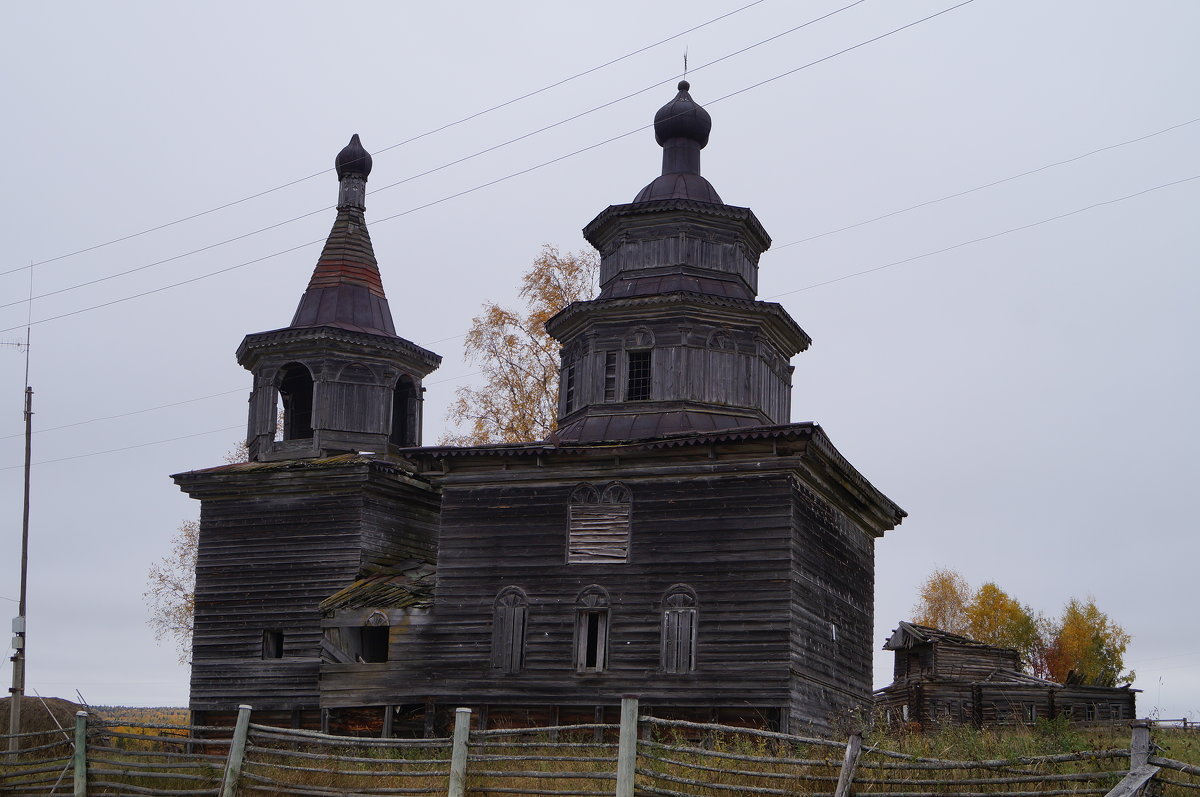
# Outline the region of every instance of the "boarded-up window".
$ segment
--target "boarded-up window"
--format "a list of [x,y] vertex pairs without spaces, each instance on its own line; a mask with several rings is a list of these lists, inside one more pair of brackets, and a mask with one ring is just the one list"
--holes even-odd
[[612,402],[617,400],[617,351],[608,351],[605,353],[604,398],[604,402]]
[[572,494],[569,507],[567,563],[625,563],[629,561],[631,515],[631,495],[629,489],[619,483],[610,483],[602,492],[590,484],[579,485]]
[[572,364],[565,369],[564,407],[565,415],[573,412],[576,406],[576,391],[575,368]]
[[517,587],[511,586],[503,589],[498,593],[494,606],[492,654],[492,667],[507,673],[517,673],[523,669],[524,664],[528,606],[528,601],[524,592]]
[[684,674],[693,672],[696,667],[697,605],[695,593],[685,585],[674,585],[665,595],[663,603],[661,638],[661,664],[665,673]]
[[576,671],[582,673],[598,673],[606,670],[608,661],[609,621],[610,617],[608,593],[601,587],[592,584],[581,592],[576,603],[575,662]]

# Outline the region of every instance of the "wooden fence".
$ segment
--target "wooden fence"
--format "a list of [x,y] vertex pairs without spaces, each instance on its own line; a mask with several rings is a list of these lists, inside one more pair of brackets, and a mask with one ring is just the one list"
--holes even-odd
[[80,711],[74,729],[20,735],[21,754],[0,763],[0,794],[25,795],[288,795],[336,796],[417,795],[467,797],[503,795],[591,797],[657,795],[668,797],[750,797],[754,795],[798,795],[900,797],[947,793],[959,797],[1037,797],[1093,794],[1120,797],[1142,793],[1200,796],[1200,767],[1155,756],[1148,721],[1134,723],[1130,748],[996,760],[962,761],[917,757],[864,745],[860,734],[838,741],[742,728],[638,716],[636,698],[623,700],[620,723],[471,731],[471,711],[458,709],[452,738],[415,739],[345,737],[250,723],[250,707],[241,707],[235,727],[117,725],[93,720]]

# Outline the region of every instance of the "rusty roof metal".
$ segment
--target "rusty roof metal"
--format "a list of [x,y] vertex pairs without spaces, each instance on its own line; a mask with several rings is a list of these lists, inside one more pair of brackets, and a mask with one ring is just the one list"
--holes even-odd
[[353,206],[340,209],[305,292],[301,299],[291,323],[292,327],[330,326],[378,335],[397,336],[363,212]]
[[373,571],[322,601],[319,605],[321,612],[368,608],[392,609],[409,608],[427,608],[432,605],[434,589],[436,582],[436,567],[426,562],[415,560],[408,560],[396,565]]

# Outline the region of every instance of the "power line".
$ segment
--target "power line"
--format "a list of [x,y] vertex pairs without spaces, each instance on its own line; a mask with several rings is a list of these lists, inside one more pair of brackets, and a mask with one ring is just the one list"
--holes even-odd
[[[117,448],[41,461],[32,463],[35,466],[91,457],[120,452],[192,438],[220,432],[227,432],[245,427],[242,423],[234,426],[226,427],[159,440]],[[23,466],[12,466],[0,467],[0,471],[8,470]]]
[[856,228],[914,210],[963,196],[1053,168],[1078,161],[1093,155],[1149,139],[1200,121],[1198,117],[1151,133],[1099,148],[1070,158],[1045,165],[968,189],[913,205],[862,221],[858,222],[774,247],[774,251]]
[[[378,155],[443,131],[542,93],[637,55],[741,12],[760,4],[766,0],[754,1],[654,43],[650,44],[608,61],[519,96],[432,129],[376,151]],[[190,215],[127,235],[34,263],[0,272],[2,276],[39,265],[47,264],[122,242],[208,215],[292,186],[332,171],[327,168],[269,189]]]
[[775,299],[876,272],[1006,235],[1077,215],[1099,207],[1110,205],[1183,183],[1200,179],[1199,174],[1193,176],[1176,180],[1112,199],[1099,202],[1062,214],[988,235],[962,242],[943,248],[838,277],[764,298]]
[[[447,202],[573,157],[635,134],[652,127],[651,123],[523,169],[389,216],[374,220],[372,224],[377,225]],[[289,248],[171,284],[32,322],[36,325],[77,315],[179,287],[318,244],[324,242],[323,238],[293,246]],[[734,97],[885,38],[969,4],[975,0],[965,0],[953,6],[785,72],[712,100],[709,105]],[[25,325],[0,330],[0,334],[20,328]]]
[[[677,75],[521,135],[412,175],[370,191],[367,195],[372,197],[382,192],[463,163],[579,119],[598,111],[653,90],[677,79]],[[327,205],[288,219],[182,253],[119,272],[39,294],[31,299],[41,299],[122,277],[239,241],[333,209],[332,205]],[[694,68],[693,72],[712,66],[771,42],[861,4],[867,0],[855,0],[850,4],[759,41]],[[23,299],[0,305],[0,309],[23,303]],[[646,129],[650,124],[630,133]]]
[[[842,276],[764,298],[775,299],[873,273],[1007,235],[1078,215],[1094,209],[1118,203],[1156,191],[1200,179],[1199,174],[1165,183],[1122,196],[1098,202],[1061,214],[924,253]],[[124,451],[141,447],[208,434],[213,432],[204,432],[153,442],[45,461],[33,464],[43,464]],[[481,371],[426,383],[432,385],[478,375]],[[150,408],[125,414],[132,415],[158,408]],[[242,427],[235,426],[213,431],[226,431]],[[7,470],[22,466],[8,466],[0,469]]]
[[[104,416],[44,429],[36,430],[35,433],[55,431],[84,425],[127,417],[204,400],[233,394],[246,392],[247,388],[244,387],[218,393],[140,409],[109,416]],[[435,385],[467,378],[478,375],[483,372],[477,371],[470,373],[424,382],[425,385]],[[0,436],[0,440],[23,436],[23,432],[4,436]]]
[[[62,430],[92,423],[123,418],[161,409],[168,408],[238,393],[244,392],[245,388],[239,388],[234,390],[188,399],[108,416],[99,417],[48,428],[35,430],[33,434]],[[0,436],[0,440],[23,436],[23,433]]]

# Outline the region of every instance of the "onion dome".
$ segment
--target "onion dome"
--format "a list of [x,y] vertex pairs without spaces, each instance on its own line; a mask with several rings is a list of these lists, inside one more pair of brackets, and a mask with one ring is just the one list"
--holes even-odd
[[354,134],[348,145],[339,152],[335,160],[335,167],[339,180],[349,175],[360,176],[365,182],[372,168],[372,157],[362,146],[358,134]]
[[662,174],[644,188],[634,199],[635,203],[674,199],[680,199],[720,204],[722,200],[713,187],[700,173],[700,151],[707,145],[712,123],[709,113],[693,100],[689,93],[690,85],[686,80],[678,84],[679,91],[675,98],[657,111],[654,122],[655,137],[658,144],[663,147]]
[[701,149],[707,145],[712,125],[711,117],[705,109],[694,101],[689,93],[690,85],[685,79],[678,84],[679,92],[675,98],[658,110],[655,116],[654,125],[656,141],[660,146],[664,146],[671,138],[683,138],[695,141]]

